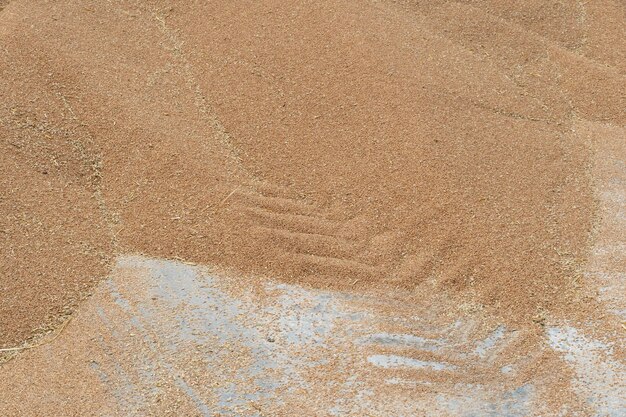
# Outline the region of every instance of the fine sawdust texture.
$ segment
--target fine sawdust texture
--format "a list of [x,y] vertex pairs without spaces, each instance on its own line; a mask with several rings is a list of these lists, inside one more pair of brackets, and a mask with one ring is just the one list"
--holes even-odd
[[113,255],[132,252],[217,265],[319,287],[356,290],[399,289],[418,299],[426,281],[442,291],[521,324],[543,315],[582,310],[583,298],[574,284],[587,250],[593,215],[588,146],[572,129],[578,119],[622,126],[625,122],[625,7],[620,1],[569,2],[551,1],[435,1],[213,2],[186,4],[163,2],[35,2],[14,0],[0,12],[0,310],[0,347],[21,342],[76,303],[96,278],[105,276]]

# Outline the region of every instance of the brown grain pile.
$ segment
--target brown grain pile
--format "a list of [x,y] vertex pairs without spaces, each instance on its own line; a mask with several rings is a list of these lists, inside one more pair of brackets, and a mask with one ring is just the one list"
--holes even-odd
[[525,321],[543,311],[577,310],[580,302],[573,284],[587,248],[593,213],[586,144],[576,140],[574,121],[580,119],[625,125],[626,9],[620,0],[574,1],[258,1],[254,2],[74,1],[63,2],[14,0],[0,14],[0,346],[20,342],[85,296],[94,280],[105,275],[115,254],[132,252],[209,263],[323,287],[383,290],[396,287],[419,297],[423,282],[434,280],[442,291],[482,304],[515,321]]

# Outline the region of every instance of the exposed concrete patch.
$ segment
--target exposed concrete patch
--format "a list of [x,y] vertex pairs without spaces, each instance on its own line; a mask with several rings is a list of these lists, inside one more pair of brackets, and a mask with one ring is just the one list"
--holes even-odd
[[[310,289],[248,277],[229,276],[211,271],[208,267],[132,255],[119,257],[112,275],[85,304],[66,332],[43,351],[31,353],[37,358],[61,357],[59,366],[90,374],[107,396],[97,399],[118,412],[104,415],[135,415],[158,414],[174,409],[183,414],[235,416],[289,415],[299,407],[314,415],[374,415],[477,416],[545,416],[541,400],[545,384],[540,380],[511,383],[527,359],[506,363],[497,359],[520,335],[502,325],[481,332],[469,317],[445,322],[436,307],[404,309],[399,301]],[[546,341],[575,370],[574,391],[600,416],[624,416],[626,394],[624,365],[613,357],[613,346],[589,338],[573,327],[548,327]],[[469,383],[477,370],[491,370],[502,379]],[[27,366],[29,358],[13,360],[8,366]],[[45,364],[36,371],[46,374]],[[567,415],[567,404],[561,410]]]
[[626,415],[626,366],[618,361],[613,356],[613,347],[599,341],[586,337],[579,331],[571,326],[562,328],[552,327],[547,330],[550,345],[556,350],[564,354],[565,360],[572,364],[578,376],[574,386],[587,400],[595,411],[595,416],[604,416],[617,417]]
[[[499,326],[481,342],[476,342],[476,324],[460,318],[446,324],[434,307],[403,309],[398,301],[310,289],[264,280],[216,274],[206,267],[139,256],[121,256],[110,277],[84,305],[65,333],[34,357],[10,361],[9,367],[27,366],[42,355],[38,373],[46,374],[47,358],[53,357],[60,367],[89,374],[105,395],[93,400],[110,405],[108,415],[136,415],[161,414],[173,409],[185,415],[222,416],[288,415],[297,409],[309,415],[430,415],[437,416],[508,415],[532,415],[538,394],[532,384],[510,388],[510,378],[501,372],[496,360],[500,348],[517,335]],[[478,369],[492,369],[509,382],[477,384],[465,382]],[[65,407],[60,402],[54,410],[62,413]],[[48,390],[60,389],[53,384]]]

